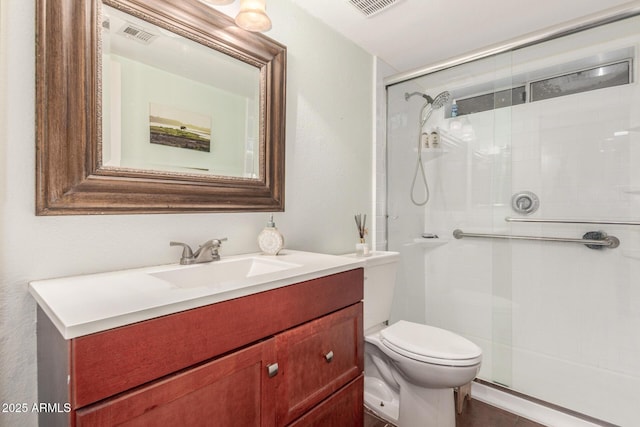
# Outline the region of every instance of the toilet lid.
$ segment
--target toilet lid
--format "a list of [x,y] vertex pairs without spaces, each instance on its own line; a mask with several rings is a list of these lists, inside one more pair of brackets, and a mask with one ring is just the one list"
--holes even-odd
[[478,346],[465,338],[446,330],[422,324],[404,321],[399,321],[381,331],[382,342],[389,348],[408,357],[430,363],[455,366],[469,366],[480,362],[482,351]]

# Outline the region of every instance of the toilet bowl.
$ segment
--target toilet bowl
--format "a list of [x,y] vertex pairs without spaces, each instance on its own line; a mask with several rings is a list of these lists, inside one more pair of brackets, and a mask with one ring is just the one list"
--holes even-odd
[[402,320],[387,326],[389,316],[399,254],[395,252],[376,252],[365,260],[364,308],[365,360],[365,405],[384,419],[400,427],[428,426],[441,427],[455,427],[455,410],[453,389],[468,383],[474,379],[481,366],[482,352],[479,347],[467,339],[444,329]]

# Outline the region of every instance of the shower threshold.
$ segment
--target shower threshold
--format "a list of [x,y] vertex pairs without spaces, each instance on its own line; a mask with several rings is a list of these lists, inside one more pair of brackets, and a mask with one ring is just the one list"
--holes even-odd
[[552,426],[581,427],[617,427],[616,425],[603,421],[527,395],[512,390],[504,386],[479,379],[475,379],[472,385],[472,394],[473,398],[488,404],[505,410],[541,424]]

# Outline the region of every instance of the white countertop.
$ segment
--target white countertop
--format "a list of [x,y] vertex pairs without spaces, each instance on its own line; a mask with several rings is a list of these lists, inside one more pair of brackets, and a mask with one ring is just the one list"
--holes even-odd
[[175,264],[37,281],[29,282],[29,291],[66,340],[157,317],[281,287],[365,266],[364,259],[345,256],[338,256],[290,250],[284,250],[277,256],[252,254],[223,257],[221,262],[250,257],[262,257],[299,265],[294,268],[245,278],[223,289],[206,286],[183,288],[152,275],[166,271],[195,268],[208,264],[182,266]]

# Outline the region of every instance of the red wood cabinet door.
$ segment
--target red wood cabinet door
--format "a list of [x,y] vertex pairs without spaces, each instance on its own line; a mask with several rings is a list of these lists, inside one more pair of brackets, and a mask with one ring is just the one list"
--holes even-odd
[[222,427],[253,426],[275,426],[275,381],[277,377],[269,378],[267,366],[276,362],[275,341],[271,339],[247,348],[126,393],[122,395],[77,411],[77,426],[209,426],[213,425]]
[[277,407],[277,424],[280,426],[288,424],[355,378],[363,372],[362,303],[359,303],[280,334],[276,338],[278,357],[280,366]]
[[364,424],[364,403],[363,399],[364,387],[364,376],[362,373],[358,378],[350,383],[297,420],[290,424],[290,427],[362,427]]

